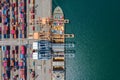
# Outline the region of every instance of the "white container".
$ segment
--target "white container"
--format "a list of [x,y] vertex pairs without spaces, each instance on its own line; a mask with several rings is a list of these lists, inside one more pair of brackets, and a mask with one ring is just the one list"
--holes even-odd
[[34,60],[35,59],[38,59],[38,52],[34,52],[32,56]]
[[64,66],[64,61],[59,62],[61,61],[57,62],[55,61],[54,63],[53,61],[53,66]]
[[33,49],[37,50],[38,48],[38,42],[33,42]]

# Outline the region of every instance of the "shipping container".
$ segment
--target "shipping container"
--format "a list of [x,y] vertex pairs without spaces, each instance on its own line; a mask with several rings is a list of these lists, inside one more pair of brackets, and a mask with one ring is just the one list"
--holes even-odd
[[6,15],[7,15],[7,11],[4,9],[3,10],[3,14]]
[[10,69],[9,69],[5,72],[7,73],[7,77],[10,78]]
[[35,31],[35,26],[34,27],[33,25],[32,30]]
[[6,46],[2,46],[2,51],[5,51],[6,50]]
[[23,66],[23,62],[21,62],[23,61],[19,62],[19,66],[22,67]]
[[36,49],[37,51],[38,47],[38,42],[33,42],[33,49]]
[[25,55],[25,50],[23,50],[22,49],[21,54]]
[[25,38],[25,34],[22,34],[22,38]]
[[24,32],[25,26],[22,26],[22,30],[24,34]]
[[33,79],[35,76],[35,71],[33,71],[31,73]]
[[18,38],[17,37],[15,33],[14,35],[14,39]]
[[20,38],[22,38],[22,34],[20,34]]
[[7,32],[4,28],[3,33],[4,34],[8,33]]
[[15,34],[15,30],[11,30],[11,34]]
[[38,59],[38,52],[34,52],[32,56],[33,59]]
[[28,0],[29,5],[30,4],[30,0]]
[[64,61],[55,61],[51,64],[54,66],[64,66]]
[[2,34],[0,34],[0,39],[2,39]]
[[20,14],[20,18],[24,18],[24,14]]
[[34,19],[35,17],[35,15],[31,15],[31,19]]
[[4,38],[7,38],[7,34],[4,34]]
[[15,62],[13,58],[11,58],[10,65],[11,66],[13,67],[15,63]]
[[16,68],[18,65],[18,61],[16,59],[15,64]]
[[12,51],[11,58],[15,58],[15,52],[14,54]]
[[19,48],[22,50],[26,49],[25,48],[25,46],[23,45]]
[[24,32],[26,31],[22,30],[22,34],[26,33]]
[[25,59],[25,55],[21,54],[20,55],[20,59]]
[[5,61],[7,60],[3,61],[3,66],[6,67],[7,65],[7,61]]
[[6,50],[5,53],[7,56],[9,54],[9,50]]
[[21,79],[25,80],[25,69],[20,69],[20,78],[23,78]]

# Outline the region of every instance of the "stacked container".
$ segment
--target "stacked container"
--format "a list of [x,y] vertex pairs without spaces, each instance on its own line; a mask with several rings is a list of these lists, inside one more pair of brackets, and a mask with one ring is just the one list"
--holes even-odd
[[18,8],[17,10],[18,7],[17,0],[13,0],[11,3],[11,8],[12,16],[11,23],[12,21],[11,31],[11,35],[12,35],[14,39],[18,38],[18,32],[17,34],[18,28]]
[[35,30],[35,0],[29,0],[30,8],[29,21],[30,19],[29,24],[30,22],[29,29],[29,38],[31,38],[31,33],[32,35]]
[[[19,34],[20,38],[26,38],[25,34],[26,35],[27,34],[26,31],[26,17],[25,19],[26,15],[26,8],[25,4],[26,4],[25,0],[19,0],[19,18],[20,26],[20,30],[21,30]],[[22,31],[22,32],[21,33],[21,31]]]
[[20,79],[26,80],[26,71],[25,73],[26,69],[26,56],[25,58],[26,53],[26,49],[24,45],[23,44],[20,48],[20,60],[19,64],[20,72]]
[[4,51],[3,64],[3,79],[7,80],[10,79],[10,46],[2,46],[2,50]]
[[3,15],[2,19],[2,23],[4,28],[3,27],[4,33],[3,32],[4,38],[9,38],[10,36],[10,30],[9,32],[10,28],[10,22],[9,24],[10,20],[10,18],[9,9],[10,11],[9,6],[9,2],[10,1],[7,0],[3,1],[2,5],[3,3],[2,12],[2,17]]

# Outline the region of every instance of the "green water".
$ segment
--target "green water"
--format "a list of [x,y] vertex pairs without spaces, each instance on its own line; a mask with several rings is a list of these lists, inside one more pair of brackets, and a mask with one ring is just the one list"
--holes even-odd
[[76,42],[75,47],[76,52],[75,54],[75,58],[69,59],[67,59],[67,80],[120,80],[120,4],[119,6],[120,2],[119,0],[53,0],[53,8],[59,5],[63,10],[66,18],[69,18],[70,22],[70,24],[67,24],[66,27],[66,33],[73,33],[75,34],[75,38],[70,40]]

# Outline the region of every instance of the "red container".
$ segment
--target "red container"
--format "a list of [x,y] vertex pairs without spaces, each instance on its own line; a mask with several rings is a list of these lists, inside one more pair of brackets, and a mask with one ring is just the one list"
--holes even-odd
[[22,34],[24,34],[24,30],[22,30]]
[[3,66],[6,67],[7,65],[7,61],[3,61]]
[[15,26],[13,26],[12,29],[15,30]]
[[23,17],[22,20],[23,24],[25,21]]
[[3,34],[6,34],[8,32],[5,30],[3,30]]
[[30,4],[30,0],[28,0],[29,5]]
[[19,66],[23,66],[23,62],[19,62]]
[[15,54],[12,53],[11,58],[15,58]]
[[34,19],[35,17],[35,15],[31,15],[31,19]]
[[23,14],[20,13],[20,18],[23,18]]
[[6,27],[7,32],[8,31],[8,27]]
[[20,77],[24,79],[25,79],[25,69],[20,69]]
[[16,34],[14,34],[14,39],[16,39]]
[[33,30],[34,32],[35,28],[33,25]]
[[25,47],[22,45],[21,47],[21,51],[24,50]]
[[21,53],[22,54],[24,55],[25,54],[25,50],[22,50]]
[[17,11],[14,11],[14,14],[17,15]]
[[15,34],[15,30],[11,30],[11,34]]
[[13,66],[14,66],[14,60],[11,60],[11,61],[10,65]]
[[6,49],[5,54],[8,55],[9,53],[8,49],[7,51]]
[[24,26],[22,26],[22,30],[24,30]]

